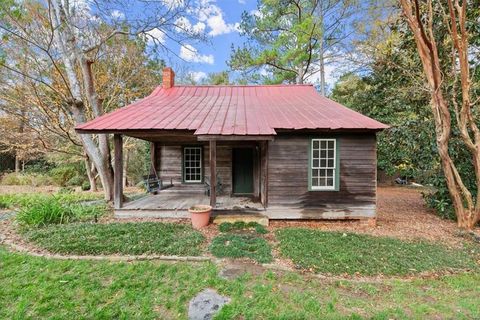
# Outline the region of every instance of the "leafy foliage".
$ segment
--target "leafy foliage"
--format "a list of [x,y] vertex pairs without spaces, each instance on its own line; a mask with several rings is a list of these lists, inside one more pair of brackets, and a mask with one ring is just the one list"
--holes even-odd
[[243,221],[237,221],[233,223],[225,222],[220,224],[218,229],[222,232],[228,232],[238,230],[254,229],[256,233],[260,234],[264,234],[268,233],[267,229],[262,225],[256,222],[249,222],[247,223]]
[[17,220],[23,227],[41,227],[53,224],[59,224],[70,223],[76,221],[95,220],[104,213],[106,209],[104,205],[88,205],[76,203],[69,203],[65,201],[62,201],[62,197],[51,196],[37,199],[33,201],[28,205],[21,208],[17,216]]
[[251,235],[239,234],[221,234],[213,239],[210,246],[210,250],[213,255],[220,258],[249,258],[261,263],[267,263],[272,261],[271,247],[265,239]]
[[67,254],[76,254],[80,255],[87,254],[152,254],[175,255],[188,255],[195,256],[201,254],[201,246],[204,240],[203,235],[189,226],[181,224],[165,223],[136,222],[134,223],[118,223],[100,224],[82,223],[52,226],[44,228],[28,230],[25,234],[27,239],[52,252]]
[[0,194],[0,204],[8,208],[12,208],[16,207],[21,209],[29,207],[37,203],[40,203],[48,199],[53,197],[62,203],[67,204],[73,204],[81,202],[88,201],[98,200],[102,198],[101,195],[90,193],[66,193],[62,194],[48,195],[36,193],[17,193],[15,194]]
[[[422,241],[408,242],[392,238],[380,237],[348,233],[328,232],[307,229],[294,228],[277,230],[276,237],[280,242],[280,250],[282,255],[293,260],[298,267],[306,269],[311,269],[317,272],[336,274],[353,274],[376,275],[380,274],[391,275],[405,275],[428,271],[437,271],[453,269],[478,269],[478,265],[475,261],[475,256],[466,250],[458,250],[447,248],[441,245],[429,243]],[[475,249],[478,256],[480,248]]]

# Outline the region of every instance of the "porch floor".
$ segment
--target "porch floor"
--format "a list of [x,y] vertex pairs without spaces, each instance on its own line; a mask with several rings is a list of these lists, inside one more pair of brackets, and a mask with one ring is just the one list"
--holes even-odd
[[[146,195],[145,197],[132,201],[124,203],[124,207],[115,210],[115,216],[132,218],[137,217],[165,217],[163,216],[183,218],[188,216],[188,209],[192,206],[198,204],[209,204],[210,200],[209,196],[205,195],[203,186],[187,186],[181,185],[165,189],[154,195]],[[214,211],[214,215],[218,215],[233,211],[237,214],[247,213],[250,214],[255,213],[260,214],[264,209],[261,203],[252,201],[252,199],[247,197],[231,197],[227,195],[217,195],[217,206]]]

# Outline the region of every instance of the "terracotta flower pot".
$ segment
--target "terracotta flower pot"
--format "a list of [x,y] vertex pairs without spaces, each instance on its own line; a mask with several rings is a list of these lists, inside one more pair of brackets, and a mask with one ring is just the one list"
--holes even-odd
[[189,211],[191,216],[192,226],[196,229],[198,229],[207,226],[209,223],[210,218],[212,209],[212,207],[208,205],[196,205],[191,207],[188,211]]

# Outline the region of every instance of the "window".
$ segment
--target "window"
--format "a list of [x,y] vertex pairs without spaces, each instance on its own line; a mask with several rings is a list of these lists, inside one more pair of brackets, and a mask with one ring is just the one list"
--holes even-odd
[[338,190],[338,184],[337,177],[338,173],[337,162],[337,143],[336,139],[312,139],[311,142],[310,167],[310,190]]
[[191,183],[202,182],[202,147],[184,147],[183,157],[183,167],[184,173],[183,171],[184,182]]

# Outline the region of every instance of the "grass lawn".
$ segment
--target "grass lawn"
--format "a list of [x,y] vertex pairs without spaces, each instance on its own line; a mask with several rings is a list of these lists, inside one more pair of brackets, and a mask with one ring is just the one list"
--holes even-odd
[[204,236],[199,232],[194,230],[188,225],[168,223],[138,222],[134,223],[118,223],[102,224],[80,223],[60,225],[53,225],[41,228],[33,228],[25,230],[24,237],[41,247],[55,253],[84,255],[105,254],[140,254],[187,255],[200,255]]
[[410,282],[387,280],[383,282],[372,282],[330,281],[289,273],[278,275],[268,271],[256,277],[246,275],[231,281],[218,278],[216,266],[210,263],[163,263],[151,261],[124,263],[114,263],[98,261],[60,261],[7,252],[0,245],[0,319],[167,319],[186,319],[188,301],[200,291],[206,288],[212,288],[232,298],[231,303],[222,309],[217,319],[352,319],[373,318],[377,319],[444,318],[467,319],[480,318],[480,274],[464,274]]
[[221,234],[213,239],[209,249],[214,256],[221,258],[244,258],[244,257],[252,259],[260,263],[267,263],[272,261],[271,247],[265,239],[249,234]]
[[392,238],[378,237],[350,233],[328,232],[316,230],[296,228],[277,230],[276,236],[280,243],[280,250],[282,255],[290,259],[301,268],[312,269],[317,272],[336,274],[353,274],[358,273],[368,275],[382,274],[389,275],[403,275],[427,271],[438,271],[448,269],[479,269],[475,261],[480,251],[480,246],[473,246],[469,249],[474,253],[465,250],[453,250],[440,245],[423,242],[407,242]]

